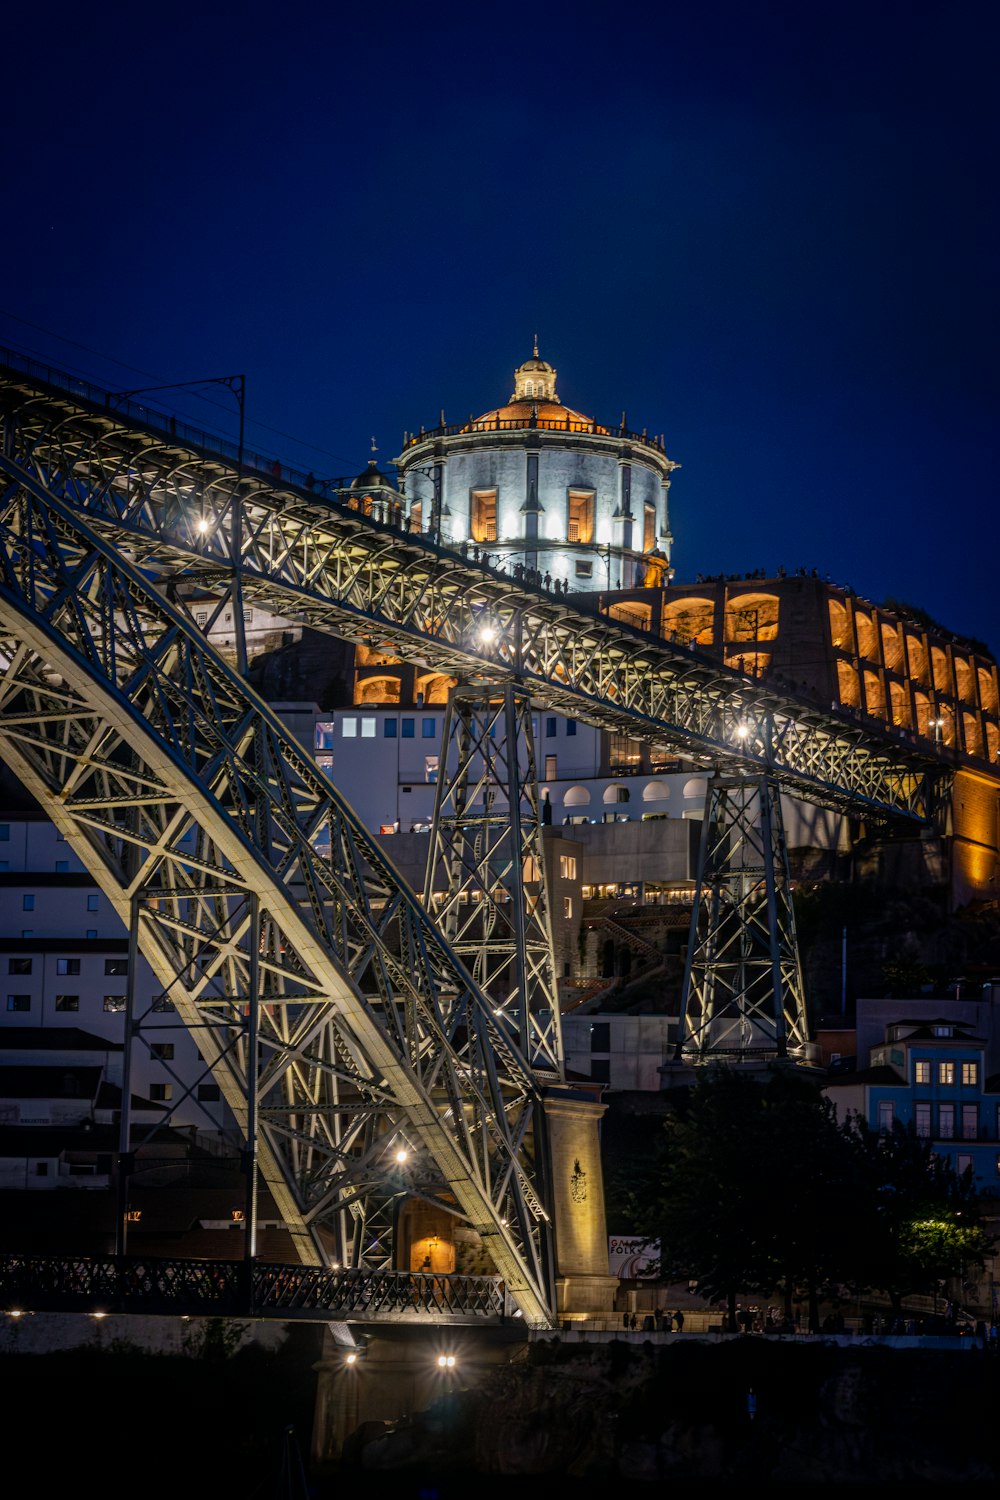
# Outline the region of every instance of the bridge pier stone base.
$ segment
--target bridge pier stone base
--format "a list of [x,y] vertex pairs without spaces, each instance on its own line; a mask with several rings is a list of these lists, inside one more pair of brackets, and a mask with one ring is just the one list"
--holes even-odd
[[[497,1365],[509,1363],[524,1346],[526,1333],[522,1326],[487,1329],[453,1328],[445,1326],[412,1328],[351,1325],[356,1344],[342,1343],[327,1329],[322,1358],[314,1365],[317,1381],[311,1449],[312,1465],[318,1470],[352,1460],[352,1436],[369,1439],[379,1431],[429,1408],[453,1392],[476,1387]],[[455,1356],[451,1369],[440,1369],[436,1360],[440,1354]],[[352,1363],[347,1363],[352,1347],[358,1358]]]
[[550,1086],[543,1095],[548,1141],[553,1203],[555,1211],[556,1309],[561,1321],[581,1320],[612,1312],[619,1279],[610,1274],[599,1129],[606,1106],[589,1091],[567,1087]]

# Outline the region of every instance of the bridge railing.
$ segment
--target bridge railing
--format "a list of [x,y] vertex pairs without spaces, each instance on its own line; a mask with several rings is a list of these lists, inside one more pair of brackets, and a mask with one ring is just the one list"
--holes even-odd
[[51,1311],[166,1314],[181,1316],[235,1316],[312,1321],[338,1320],[396,1322],[455,1321],[473,1323],[503,1321],[506,1302],[503,1279],[493,1276],[448,1275],[275,1264],[252,1261],[192,1260],[126,1256],[50,1256],[7,1254],[0,1256],[0,1310],[10,1313]]

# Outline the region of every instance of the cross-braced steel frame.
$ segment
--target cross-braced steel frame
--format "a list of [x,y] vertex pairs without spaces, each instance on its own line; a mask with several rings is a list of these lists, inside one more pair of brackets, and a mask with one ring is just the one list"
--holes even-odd
[[689,941],[676,1058],[698,1062],[729,1055],[804,1058],[809,1030],[795,930],[791,883],[783,829],[780,788],[773,777],[716,774],[710,779],[701,836],[698,877]]
[[[163,987],[159,1009],[171,1006],[193,1035],[254,1155],[303,1263],[392,1269],[394,1215],[407,1197],[417,1193],[475,1229],[530,1326],[551,1327],[553,1300],[548,1211],[532,1133],[540,1097],[529,1062],[382,851],[278,719],[226,665],[198,631],[85,517],[7,459],[0,499],[0,754],[45,809],[115,908]],[[395,1165],[395,1153],[406,1146],[406,1168]]]
[[562,1079],[563,1067],[558,998],[553,973],[551,920],[547,902],[530,697],[512,682],[497,686],[463,684],[450,691],[442,732],[436,795],[423,898],[454,951],[458,953],[537,1073]]

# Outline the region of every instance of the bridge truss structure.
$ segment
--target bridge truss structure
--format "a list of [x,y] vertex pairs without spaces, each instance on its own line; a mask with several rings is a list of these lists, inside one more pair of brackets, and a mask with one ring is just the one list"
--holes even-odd
[[[753,683],[695,650],[660,639],[468,561],[461,553],[352,510],[345,489],[321,498],[210,437],[11,356],[0,367],[0,753],[44,807],[109,897],[219,1082],[305,1263],[387,1266],[402,1185],[389,1151],[411,1150],[408,1186],[474,1224],[530,1325],[551,1320],[551,1264],[539,1108],[543,1088],[563,1072],[556,1026],[524,1021],[542,1006],[491,1002],[471,974],[453,909],[445,920],[458,952],[320,771],[274,714],[219,657],[205,639],[228,598],[258,604],[294,622],[426,663],[522,716],[525,702],[672,750],[717,776],[774,789],[871,822],[930,826],[948,791],[950,773],[936,760],[854,721]],[[778,1052],[804,1032],[797,997],[789,1025],[776,995],[753,1009]],[[721,1009],[693,986],[687,1021],[694,1052]],[[220,601],[202,628],[183,603],[186,590],[209,591]],[[518,755],[517,799],[535,780]],[[446,859],[462,862],[459,819]],[[399,515],[401,497],[390,491],[383,514]],[[489,960],[494,976],[507,960],[499,946]],[[488,856],[475,877],[489,879]]]

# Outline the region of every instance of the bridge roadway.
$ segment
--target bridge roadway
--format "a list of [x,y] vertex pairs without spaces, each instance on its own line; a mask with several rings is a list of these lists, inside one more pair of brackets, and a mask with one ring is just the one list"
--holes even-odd
[[[346,486],[319,500],[305,484],[276,479],[259,456],[241,453],[237,463],[225,441],[184,427],[148,406],[137,407],[63,374],[0,351],[0,475],[10,486],[27,476],[87,515],[88,523],[175,595],[181,583],[225,595],[228,590],[305,626],[375,645],[443,674],[499,680],[514,675],[540,706],[668,749],[725,772],[773,773],[785,791],[822,806],[885,820],[931,821],[952,774],[932,749],[903,743],[875,727],[767,688],[701,653],[592,612],[592,595],[557,596],[470,561],[461,552],[351,510]],[[386,488],[375,496],[397,510],[404,497]],[[491,625],[494,639],[485,644],[482,625]]]
[[34,1312],[121,1313],[191,1317],[234,1317],[296,1321],[489,1327],[503,1324],[512,1311],[501,1277],[427,1274],[278,1264],[249,1260],[231,1261],[119,1256],[51,1256],[0,1254],[0,1308],[9,1314]]

